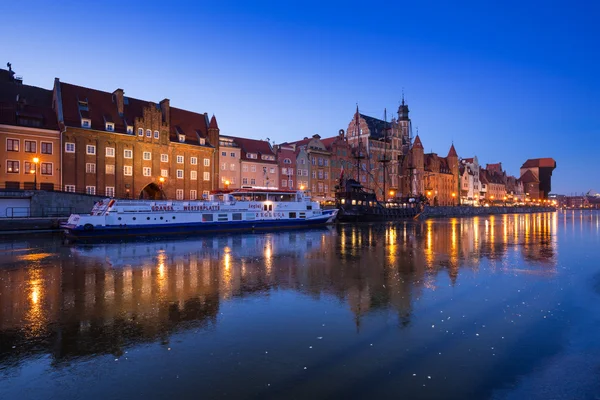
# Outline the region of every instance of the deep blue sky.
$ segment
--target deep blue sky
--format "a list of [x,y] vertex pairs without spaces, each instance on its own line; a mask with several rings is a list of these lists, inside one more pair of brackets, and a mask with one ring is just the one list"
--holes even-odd
[[452,141],[461,157],[477,156],[482,164],[501,161],[509,173],[518,175],[520,166],[527,158],[552,157],[559,163],[553,178],[553,192],[568,193],[600,188],[600,2],[514,1],[432,2],[323,2],[311,1],[214,1],[171,4],[167,2],[83,2],[13,1],[0,4],[0,54],[28,84],[51,88],[54,76],[66,82],[111,91],[120,87],[130,96],[157,102],[168,96],[173,106],[216,115],[223,134],[284,141],[299,139],[317,133],[324,137],[335,135],[340,128],[346,129],[358,102],[362,114],[383,118],[383,108],[396,113],[403,87],[413,122],[426,148],[445,156]]

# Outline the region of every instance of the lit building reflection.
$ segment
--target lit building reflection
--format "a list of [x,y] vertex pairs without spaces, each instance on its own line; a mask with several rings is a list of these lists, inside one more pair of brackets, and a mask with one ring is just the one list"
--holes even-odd
[[[185,329],[204,329],[215,325],[221,304],[236,298],[267,295],[274,290],[290,290],[310,297],[333,296],[352,312],[357,330],[361,329],[365,315],[380,310],[393,310],[401,328],[410,326],[413,306],[425,291],[437,290],[440,275],[455,285],[464,270],[478,271],[484,259],[495,269],[517,268],[507,261],[512,253],[518,253],[525,263],[519,267],[541,274],[554,274],[556,268],[558,213],[529,215],[525,214],[418,222],[404,221],[392,224],[361,225],[340,225],[329,229],[206,237],[175,241],[110,244],[87,247],[56,246],[56,254],[26,256],[8,250],[13,267],[0,270],[0,364],[7,358],[42,351],[51,354],[57,361],[94,354],[121,354],[127,346],[137,343],[152,342],[167,343],[172,334]],[[9,351],[14,345],[19,351]]]

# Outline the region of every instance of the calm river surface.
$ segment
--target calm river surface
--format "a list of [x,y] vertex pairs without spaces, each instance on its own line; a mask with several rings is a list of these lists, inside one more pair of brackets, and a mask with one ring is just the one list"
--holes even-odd
[[0,399],[260,398],[553,399],[600,399],[600,212],[575,212],[501,216],[368,225],[345,225],[319,230],[214,236],[155,242],[119,243],[88,246],[63,245],[59,237],[16,237],[0,240]]

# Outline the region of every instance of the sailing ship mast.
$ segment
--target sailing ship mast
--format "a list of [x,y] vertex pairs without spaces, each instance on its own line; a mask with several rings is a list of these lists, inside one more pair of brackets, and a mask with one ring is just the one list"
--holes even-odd
[[361,161],[364,157],[361,150],[362,146],[362,139],[360,133],[359,117],[359,113],[358,104],[356,109],[355,126],[355,131],[358,136],[358,141],[357,150],[355,153],[354,157],[357,161],[357,180],[360,185],[361,183],[360,179]]
[[383,170],[383,200],[385,203],[386,199],[386,171],[387,163],[391,161],[387,158],[387,138],[388,134],[387,125],[387,112],[385,108],[384,109],[384,153],[383,157],[378,161],[382,164]]

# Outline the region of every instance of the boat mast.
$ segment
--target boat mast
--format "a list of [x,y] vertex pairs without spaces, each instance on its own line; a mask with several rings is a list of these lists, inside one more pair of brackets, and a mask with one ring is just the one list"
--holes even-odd
[[358,137],[358,141],[357,150],[354,157],[357,161],[357,180],[360,185],[361,183],[360,179],[361,161],[364,157],[361,152],[362,146],[362,141],[360,133],[359,116],[359,112],[358,105],[357,105],[355,117],[355,132],[357,133]]
[[387,164],[390,160],[387,157],[387,133],[388,135],[387,128],[387,113],[385,107],[384,110],[384,153],[383,158],[381,158],[379,162],[382,163],[383,171],[383,200],[385,203],[386,199],[386,170]]

